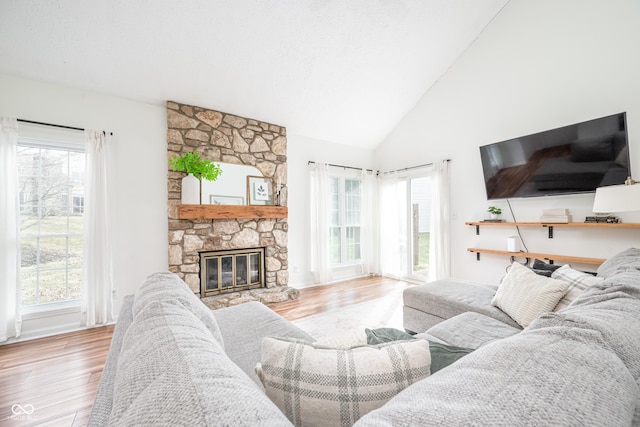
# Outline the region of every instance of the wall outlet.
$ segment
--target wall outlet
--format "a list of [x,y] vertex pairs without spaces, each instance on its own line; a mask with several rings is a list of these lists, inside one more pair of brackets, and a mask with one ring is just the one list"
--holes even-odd
[[118,298],[117,295],[117,290],[113,289],[115,290],[112,290],[112,299],[116,299]]

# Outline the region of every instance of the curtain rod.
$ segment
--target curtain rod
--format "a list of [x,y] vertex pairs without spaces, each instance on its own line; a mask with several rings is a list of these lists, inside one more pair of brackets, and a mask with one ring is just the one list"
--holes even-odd
[[[81,128],[63,125],[53,124],[23,119],[17,119],[18,122],[28,123],[31,124],[47,126],[66,129],[80,131],[85,131],[85,129]],[[112,131],[108,134],[113,135]],[[103,133],[106,134],[105,130]]]
[[[434,165],[435,162],[430,162],[432,163],[427,163],[425,164],[408,167],[390,171],[382,172],[379,173],[385,174],[410,170],[420,168]],[[452,160],[450,159],[446,159],[443,161],[449,162]]]
[[[367,169],[349,166],[340,165],[332,164],[327,164],[328,166],[341,168],[348,169],[359,170],[363,170],[363,169],[369,172],[373,172],[373,170],[371,169]],[[312,161],[308,161],[308,164],[315,164],[318,162]]]

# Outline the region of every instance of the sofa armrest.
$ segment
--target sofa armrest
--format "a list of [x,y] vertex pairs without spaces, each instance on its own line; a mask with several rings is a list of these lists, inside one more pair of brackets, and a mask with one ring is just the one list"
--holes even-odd
[[113,400],[113,393],[115,377],[119,357],[122,346],[123,339],[127,330],[131,324],[133,319],[132,313],[133,295],[128,295],[123,298],[123,303],[117,321],[112,338],[109,350],[93,406],[90,420],[88,425],[93,426],[102,426],[108,424],[111,412]]

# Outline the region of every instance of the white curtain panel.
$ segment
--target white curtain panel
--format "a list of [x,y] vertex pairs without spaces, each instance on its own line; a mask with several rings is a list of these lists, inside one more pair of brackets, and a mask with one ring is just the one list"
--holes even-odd
[[311,270],[314,276],[314,283],[325,283],[331,280],[331,272],[329,264],[330,255],[329,250],[329,211],[330,191],[329,168],[328,164],[316,163],[309,164],[310,180],[310,199],[311,251]]
[[6,341],[10,338],[20,336],[22,322],[20,312],[21,301],[20,294],[20,282],[19,218],[18,182],[17,167],[18,121],[14,118],[4,118],[0,119],[0,342]]
[[449,173],[449,161],[446,160],[434,163],[432,173],[432,196],[431,215],[429,267],[429,280],[431,281],[450,277],[450,206]]
[[362,274],[366,275],[371,274],[380,274],[379,257],[379,226],[378,179],[375,171],[368,171],[363,169],[361,173],[362,192],[361,219],[361,246],[362,268]]
[[112,246],[109,219],[110,190],[109,179],[109,154],[111,142],[111,136],[100,131],[85,130],[86,178],[84,213],[84,235],[85,239],[81,299],[82,324],[89,327],[112,322],[113,316],[112,289],[113,285],[112,272]]
[[396,172],[383,174],[379,178],[379,206],[380,216],[379,220],[380,226],[380,245],[379,249],[380,257],[380,268],[382,275],[397,278],[405,278],[408,274],[407,219],[407,200],[406,181],[400,181]]

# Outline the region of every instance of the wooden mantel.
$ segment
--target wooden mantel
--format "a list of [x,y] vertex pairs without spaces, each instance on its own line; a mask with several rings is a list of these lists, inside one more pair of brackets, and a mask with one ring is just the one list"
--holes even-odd
[[178,219],[224,219],[247,218],[288,218],[288,209],[286,206],[258,205],[243,205],[239,206],[233,205],[178,205]]

